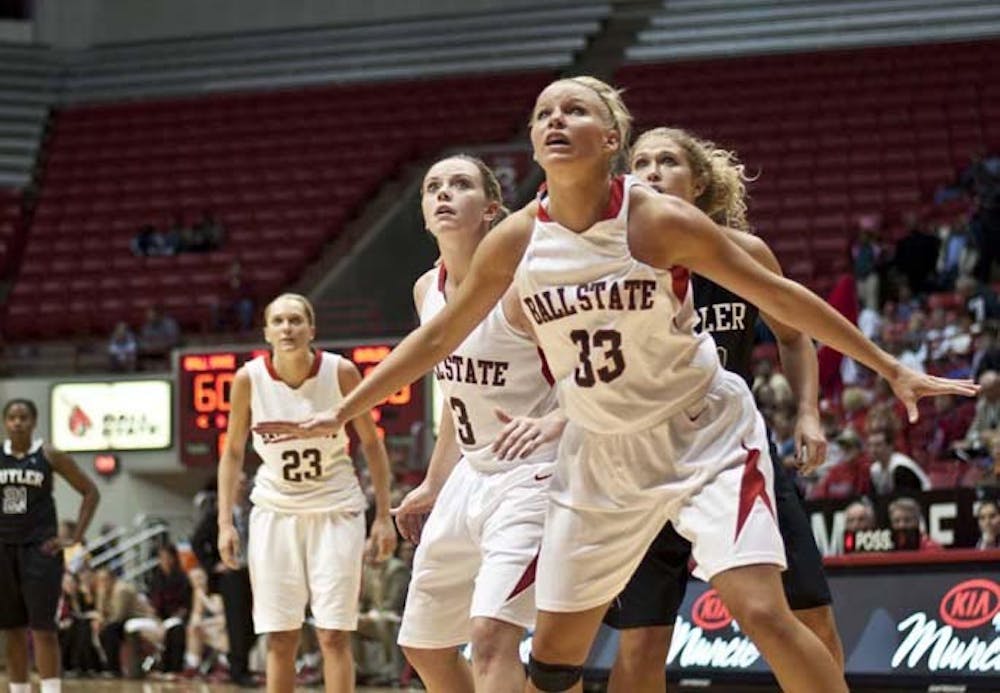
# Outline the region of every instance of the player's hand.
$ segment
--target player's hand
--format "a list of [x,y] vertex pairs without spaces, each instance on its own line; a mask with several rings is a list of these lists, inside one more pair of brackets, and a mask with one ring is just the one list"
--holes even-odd
[[390,513],[395,519],[397,528],[403,537],[414,544],[419,544],[422,529],[427,517],[431,511],[438,495],[438,490],[426,480],[406,494],[398,507],[391,509]]
[[236,570],[240,568],[237,558],[240,548],[240,540],[239,535],[234,526],[225,526],[219,528],[218,543],[218,548],[222,562],[227,569]]
[[808,475],[815,471],[825,461],[828,445],[817,414],[809,412],[810,413],[800,413],[797,419],[794,435],[797,458],[796,465],[802,473]]
[[267,437],[266,442],[282,442],[294,439],[329,437],[338,433],[345,423],[341,418],[339,410],[329,413],[319,414],[305,421],[269,421],[259,422],[253,426],[253,431],[259,435]]
[[919,417],[917,403],[921,398],[942,395],[955,395],[971,397],[977,396],[980,387],[971,380],[965,379],[961,380],[944,378],[923,374],[897,363],[895,371],[887,379],[895,395],[905,406],[910,423],[915,423]]
[[397,532],[390,516],[384,516],[375,518],[372,524],[366,550],[369,560],[376,563],[381,563],[388,559],[394,552],[397,544]]
[[560,414],[554,413],[541,418],[521,416],[513,417],[501,409],[495,409],[495,415],[505,426],[497,437],[492,448],[499,458],[505,460],[524,459],[542,445],[557,440],[562,434],[566,421]]
[[41,548],[42,552],[48,555],[54,555],[64,549],[75,545],[77,543],[70,539],[65,539],[55,536],[42,543]]

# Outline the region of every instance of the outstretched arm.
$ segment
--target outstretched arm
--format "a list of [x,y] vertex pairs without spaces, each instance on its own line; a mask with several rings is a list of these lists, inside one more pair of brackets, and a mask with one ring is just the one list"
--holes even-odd
[[[819,394],[817,353],[811,339],[797,329],[779,321],[767,313],[762,313],[762,318],[776,337],[782,366],[797,402],[797,412],[795,430],[795,447],[801,469],[809,473],[824,462],[826,454],[827,442],[820,423],[817,403]],[[762,266],[776,275],[783,276],[779,261],[763,240],[749,234],[727,229],[728,237],[743,249]]]
[[917,402],[921,397],[943,394],[975,395],[978,389],[971,381],[956,381],[919,374],[905,367],[862,335],[858,329],[818,297],[800,285],[768,271],[734,243],[706,216],[694,207],[678,199],[634,188],[629,238],[633,254],[640,260],[661,268],[683,266],[716,282],[750,301],[782,323],[795,325],[803,332],[866,365],[887,379],[896,394],[905,405],[912,422],[917,418]]
[[413,382],[452,352],[488,314],[511,284],[517,267],[529,240],[534,218],[529,209],[522,209],[506,219],[486,236],[477,249],[472,261],[469,274],[441,312],[407,336],[383,362],[379,364],[343,402],[338,411],[317,417],[307,422],[263,422],[254,428],[257,432],[300,437],[326,436],[336,431],[347,421],[368,410],[404,386]]

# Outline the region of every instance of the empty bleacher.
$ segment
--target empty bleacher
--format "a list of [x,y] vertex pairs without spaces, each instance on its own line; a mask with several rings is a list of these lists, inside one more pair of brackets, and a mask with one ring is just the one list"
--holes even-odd
[[995,78],[995,56],[1000,54],[1000,41],[941,44],[649,64],[628,65],[618,72],[616,80],[628,89],[627,97],[640,130],[659,125],[682,126],[738,152],[750,171],[760,176],[751,186],[751,222],[773,246],[790,276],[825,292],[838,273],[849,269],[847,246],[855,234],[854,220],[862,213],[879,213],[891,223],[904,211],[918,209],[929,200],[934,188],[950,181],[975,152],[1000,145],[1000,85]]

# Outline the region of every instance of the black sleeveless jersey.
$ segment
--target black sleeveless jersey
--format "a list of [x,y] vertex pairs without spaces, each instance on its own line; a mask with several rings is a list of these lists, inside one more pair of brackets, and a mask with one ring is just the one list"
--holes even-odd
[[11,544],[28,544],[46,540],[57,535],[57,518],[53,493],[53,470],[43,451],[42,442],[36,442],[28,454],[20,459],[10,454],[10,441],[4,441],[0,462],[0,543]]
[[757,307],[722,287],[703,277],[692,274],[691,278],[694,303],[700,318],[697,331],[708,330],[715,340],[721,364],[728,370],[744,378],[749,386],[752,382],[752,353],[754,345],[754,330],[759,312]]

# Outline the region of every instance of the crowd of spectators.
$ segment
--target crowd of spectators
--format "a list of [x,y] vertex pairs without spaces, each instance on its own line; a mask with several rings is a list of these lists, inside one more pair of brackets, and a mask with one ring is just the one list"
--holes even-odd
[[[791,390],[766,335],[758,350],[753,389],[759,408],[769,424],[780,459],[790,468],[804,497],[813,500],[855,501],[846,508],[853,522],[868,525],[877,521],[871,501],[889,503],[888,522],[893,528],[912,525],[912,514],[920,515],[920,494],[934,489],[975,488],[982,502],[978,511],[984,546],[997,546],[996,533],[986,534],[997,521],[981,519],[996,509],[1000,480],[1000,303],[996,262],[1000,257],[1000,156],[976,158],[953,182],[939,190],[933,206],[902,216],[897,225],[873,215],[860,218],[851,252],[853,275],[841,278],[827,299],[869,337],[909,367],[935,375],[974,379],[982,386],[978,398],[939,397],[920,403],[920,420],[912,424],[886,382],[857,363],[820,348],[821,422],[830,444],[824,464],[812,474],[797,474],[794,429],[796,409]],[[920,548],[935,546],[923,533]]]
[[226,232],[224,226],[214,216],[211,211],[205,210],[198,221],[189,225],[185,223],[183,217],[176,215],[165,231],[158,230],[153,224],[147,224],[141,227],[131,242],[131,249],[134,255],[151,257],[160,256],[171,256],[187,252],[201,253],[220,249],[225,244]]
[[[234,571],[223,566],[217,550],[215,490],[211,486],[196,497],[198,519],[191,537],[178,546],[166,541],[156,548],[156,565],[145,574],[129,580],[107,564],[93,570],[90,555],[78,545],[67,549],[58,628],[66,677],[146,677],[164,680],[201,680],[213,683],[229,681],[244,687],[261,687],[265,642],[253,634],[251,591],[244,556],[240,557],[243,566]],[[381,563],[365,558],[360,605],[360,619],[353,643],[359,683],[387,686],[412,676],[395,641],[411,574],[414,545],[401,540],[397,553]],[[313,685],[323,682],[320,649],[309,617],[304,624],[297,667],[299,685]],[[241,482],[234,524],[246,540],[250,508],[248,483]],[[398,504],[406,488],[396,491],[394,501]],[[64,532],[72,532],[71,523],[65,522]]]
[[130,372],[138,370],[167,369],[169,356],[172,350],[181,344],[181,331],[177,321],[156,304],[148,309],[144,323],[139,327],[138,336],[126,322],[121,321],[116,324],[109,339],[107,350],[111,370],[118,372]]

